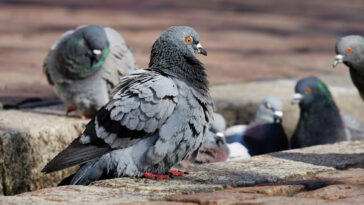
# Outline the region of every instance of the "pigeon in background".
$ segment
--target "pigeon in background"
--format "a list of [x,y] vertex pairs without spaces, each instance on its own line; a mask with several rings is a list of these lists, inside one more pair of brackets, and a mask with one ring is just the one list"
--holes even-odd
[[283,128],[281,123],[283,115],[282,108],[282,102],[278,98],[274,97],[266,97],[260,104],[256,113],[255,117],[252,122],[249,123],[249,125],[239,125],[228,128],[225,132],[226,140],[228,144],[235,143],[239,143],[248,149],[248,151],[251,156],[269,153],[288,149],[288,139]]
[[[193,153],[201,146],[204,137],[209,129],[213,111],[213,103],[208,91],[208,82],[204,66],[195,56],[195,54],[208,55],[199,42],[199,35],[193,28],[186,26],[174,26],[167,29],[154,43],[151,52],[149,68],[142,70],[138,70],[121,79],[120,83],[113,92],[111,100],[97,112],[95,116],[88,124],[82,135],[76,139],[63,151],[50,161],[42,171],[47,173],[80,164],[80,168],[74,175],[65,179],[61,184],[72,184],[87,185],[95,180],[127,176],[167,179],[169,169]],[[182,173],[169,172],[178,175]]]
[[207,133],[200,148],[194,153],[186,159],[180,162],[180,164],[176,167],[178,168],[180,167],[187,168],[196,164],[200,164],[226,161],[229,156],[230,151],[225,141],[225,138],[223,134],[225,129],[226,125],[225,119],[221,115],[217,113],[213,113],[214,118],[210,125],[210,129]]
[[229,160],[241,159],[250,157],[249,150],[245,147],[244,136],[246,130],[248,126],[249,125],[245,125],[241,124],[242,125],[235,125],[230,127],[225,130],[224,134],[226,142],[230,152],[228,159]]
[[351,115],[345,115],[342,117],[346,130],[345,128],[347,139],[348,140],[359,140],[364,138],[364,126],[362,122],[357,118]]
[[351,35],[340,38],[335,47],[336,55],[335,60],[332,67],[336,67],[338,64],[343,63],[349,67],[349,72],[354,85],[355,85],[358,90],[361,97],[364,101],[364,37],[357,35]]
[[296,93],[292,101],[292,105],[299,103],[300,111],[300,118],[293,135],[291,139],[291,144],[292,148],[300,148],[315,145],[333,143],[346,140],[356,139],[360,136],[364,137],[364,129],[360,125],[361,123],[351,117],[346,117],[344,122],[341,116],[339,110],[334,101],[328,88],[321,80],[316,77],[307,77],[298,81],[295,88]]
[[43,68],[49,83],[54,86],[55,92],[60,99],[71,105],[68,110],[78,109],[86,116],[92,116],[104,105],[108,102],[111,91],[120,81],[120,77],[124,76],[133,70],[138,69],[132,54],[121,35],[112,28],[93,25],[81,26],[73,30],[65,32],[59,40],[53,44],[44,62]]

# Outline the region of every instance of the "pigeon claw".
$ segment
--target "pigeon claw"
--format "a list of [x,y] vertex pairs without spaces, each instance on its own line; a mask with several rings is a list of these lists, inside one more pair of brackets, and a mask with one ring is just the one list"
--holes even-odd
[[169,175],[176,176],[182,176],[185,174],[183,172],[175,170],[169,170],[168,173]]
[[77,108],[75,106],[71,105],[69,105],[67,109],[67,113],[65,114],[68,114],[73,111],[77,110]]
[[148,179],[157,179],[157,180],[161,179],[161,180],[165,179],[169,179],[169,176],[167,175],[162,175],[154,174],[147,172],[143,174],[144,177]]

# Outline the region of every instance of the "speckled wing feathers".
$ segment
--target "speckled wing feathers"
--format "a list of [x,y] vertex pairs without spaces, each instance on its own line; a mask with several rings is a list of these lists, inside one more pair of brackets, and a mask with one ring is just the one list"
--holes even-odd
[[[128,85],[127,87],[117,86],[121,89],[115,93],[111,101],[97,113],[95,117],[86,127],[85,132],[65,150],[55,157],[42,171],[49,172],[59,170],[97,158],[114,149],[121,149],[131,146],[156,132],[172,113],[177,103],[178,89],[171,79],[162,76],[154,72],[147,72],[139,71],[122,79],[121,85]],[[98,147],[98,152],[93,152],[92,148]]]

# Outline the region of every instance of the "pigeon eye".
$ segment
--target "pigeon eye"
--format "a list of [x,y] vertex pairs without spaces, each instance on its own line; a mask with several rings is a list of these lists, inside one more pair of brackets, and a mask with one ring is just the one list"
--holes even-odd
[[191,44],[192,42],[192,37],[187,37],[185,40],[185,41],[187,44]]
[[266,103],[265,106],[268,110],[269,109],[271,108],[271,105],[268,103]]
[[309,94],[311,93],[312,89],[308,87],[307,89],[306,87],[306,93]]
[[350,47],[347,49],[347,53],[351,53],[353,49]]

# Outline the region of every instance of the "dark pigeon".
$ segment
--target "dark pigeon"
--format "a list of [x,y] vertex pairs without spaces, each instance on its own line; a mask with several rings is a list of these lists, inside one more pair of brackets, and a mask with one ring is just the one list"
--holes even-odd
[[[252,122],[247,126],[241,125],[230,128],[226,130],[226,140],[229,144],[236,142],[240,143],[245,146],[248,150],[251,156],[269,153],[288,149],[288,139],[283,128],[281,123],[283,115],[282,108],[282,102],[278,98],[274,97],[266,97],[261,103]],[[233,132],[234,129],[237,132]]]
[[81,26],[74,30],[68,31],[56,42],[52,46],[44,62],[43,68],[49,83],[54,86],[54,90],[59,98],[79,110],[85,115],[92,116],[103,106],[109,101],[109,97],[112,90],[120,81],[120,78],[137,68],[134,58],[123,38],[118,32],[111,28],[93,25]]
[[72,142],[70,146],[56,156],[42,171],[47,173],[80,164],[80,168],[72,178],[67,180],[70,184],[87,185],[92,182],[101,179],[128,176],[137,177],[166,174],[170,168],[196,151],[200,146],[209,129],[213,111],[213,103],[208,92],[208,82],[204,67],[194,54],[207,54],[199,42],[199,35],[193,28],[185,26],[174,26],[169,28],[157,39],[152,48],[149,68],[137,71],[123,78],[114,91],[111,100],[97,112],[96,116],[92,119],[81,136]]
[[349,35],[339,39],[335,46],[336,55],[335,60],[332,67],[336,67],[338,64],[343,63],[349,67],[349,72],[353,83],[357,88],[362,99],[364,100],[364,37],[357,35]]
[[359,136],[364,136],[364,130],[360,122],[352,117],[347,117],[343,119],[340,114],[340,112],[334,101],[328,88],[321,80],[316,77],[307,77],[298,81],[295,88],[296,93],[292,101],[293,104],[299,103],[300,111],[300,117],[294,133],[291,139],[291,144],[292,148],[300,148],[314,145],[334,143],[339,141],[352,140],[360,138]]

